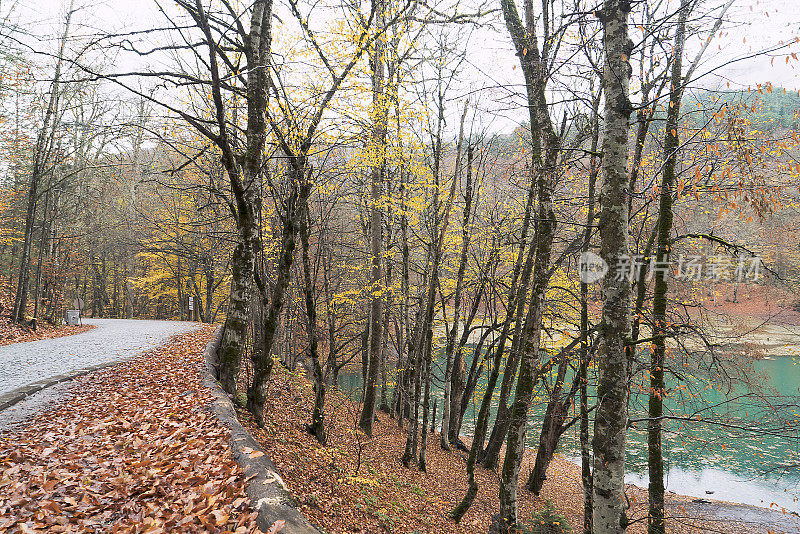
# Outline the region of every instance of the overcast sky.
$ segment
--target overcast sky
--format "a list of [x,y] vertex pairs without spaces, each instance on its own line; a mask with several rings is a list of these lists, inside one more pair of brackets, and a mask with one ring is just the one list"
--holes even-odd
[[[698,73],[713,71],[697,82],[706,87],[718,87],[745,88],[768,82],[792,90],[800,90],[800,62],[790,56],[794,52],[800,58],[800,4],[800,0],[736,0],[726,16],[727,22],[715,37]],[[459,90],[464,91],[512,83],[521,84],[521,73],[515,67],[517,61],[503,27],[495,23],[495,29],[481,29],[473,32],[468,66],[464,71],[469,80]],[[164,24],[153,0],[75,0],[75,5],[81,8],[74,20],[85,33],[139,29]],[[42,47],[53,46],[68,1],[56,0],[18,0],[16,7],[19,20],[35,35],[42,37],[39,41]],[[493,130],[508,131],[525,118],[525,113],[507,109],[509,102],[495,106],[495,112],[489,127]],[[499,92],[488,90],[480,98],[485,102],[500,98]],[[772,54],[757,54],[764,50],[779,46],[782,42],[787,47]],[[486,109],[493,107],[487,103]]]

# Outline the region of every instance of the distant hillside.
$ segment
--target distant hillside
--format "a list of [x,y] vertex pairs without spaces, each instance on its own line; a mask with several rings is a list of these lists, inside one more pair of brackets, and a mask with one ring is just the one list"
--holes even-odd
[[684,99],[684,103],[687,107],[700,102],[706,107],[718,107],[723,103],[734,104],[746,104],[751,107],[755,105],[755,112],[750,116],[754,126],[760,130],[769,131],[777,127],[800,130],[800,94],[796,91],[792,91],[781,88],[763,86],[749,91],[732,91],[728,92],[706,91],[694,91]]
[[[686,93],[682,105],[684,110],[688,112],[699,107],[706,110],[718,109],[724,103],[731,105],[747,104],[749,111],[748,116],[755,128],[764,131],[771,131],[776,128],[792,129],[800,132],[800,92],[776,87],[763,86],[749,91],[727,91],[693,90]],[[495,134],[492,139],[494,151],[512,152],[519,147],[521,139],[529,138],[528,121],[523,121],[513,132],[505,134]],[[655,116],[660,119],[664,118],[663,113],[659,112]],[[755,112],[751,111],[755,105]]]

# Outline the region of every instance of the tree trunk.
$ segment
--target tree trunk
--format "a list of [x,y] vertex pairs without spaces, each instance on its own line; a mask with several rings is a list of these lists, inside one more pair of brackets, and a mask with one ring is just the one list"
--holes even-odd
[[511,407],[505,458],[501,474],[499,494],[500,500],[500,512],[491,525],[493,529],[511,528],[517,524],[517,491],[519,472],[524,452],[528,413],[533,392],[538,376],[538,366],[542,321],[549,278],[550,257],[556,226],[552,195],[556,184],[558,155],[560,151],[560,140],[553,127],[550,117],[545,94],[546,78],[536,35],[537,30],[531,0],[525,1],[526,27],[523,27],[513,0],[500,0],[507,29],[519,56],[527,88],[527,100],[530,118],[532,140],[537,139],[541,141],[541,152],[534,144],[533,161],[541,161],[539,172],[535,174],[538,199],[537,224],[534,234],[535,260],[532,276],[531,297],[520,347],[520,367],[514,401]]
[[311,434],[315,436],[320,444],[325,445],[327,440],[324,425],[324,409],[326,388],[318,352],[317,321],[317,313],[314,295],[314,285],[311,278],[311,264],[309,256],[309,225],[310,217],[307,198],[303,207],[304,213],[300,215],[300,235],[302,252],[303,274],[306,312],[308,323],[307,333],[309,340],[309,353],[311,361],[315,395],[315,401],[312,413],[312,421],[308,428]]
[[30,263],[37,204],[39,195],[39,183],[50,155],[55,135],[60,94],[60,85],[63,56],[73,11],[71,2],[67,13],[64,30],[61,38],[54,76],[50,89],[50,95],[43,119],[43,124],[37,135],[37,139],[34,149],[31,177],[29,188],[22,248],[17,286],[11,317],[12,322],[21,323],[25,321],[30,278]]
[[[215,105],[217,123],[220,130],[217,142],[221,147],[223,164],[227,172],[235,200],[237,233],[237,244],[231,260],[231,280],[228,312],[219,351],[219,376],[222,388],[230,394],[235,394],[240,361],[245,348],[249,318],[248,305],[252,296],[255,255],[259,247],[257,222],[255,212],[257,185],[263,169],[263,150],[266,139],[266,123],[265,112],[268,101],[268,85],[267,68],[271,51],[272,29],[272,0],[257,0],[253,5],[246,54],[247,66],[247,106],[246,149],[244,155],[238,156],[234,154],[228,139],[225,109],[221,94],[221,83],[218,70],[215,43],[205,13],[199,10],[200,20],[210,52],[209,64],[212,76],[212,94]],[[278,316],[283,303],[283,291],[288,283],[288,273],[282,273],[279,265],[275,285],[280,291],[279,295],[272,294],[267,320],[274,323],[264,325],[264,361],[254,362],[254,378],[265,379],[271,369],[270,351]],[[280,262],[286,262],[286,246],[290,246],[288,261],[290,267],[297,224],[296,214],[296,192],[305,171],[305,161],[293,161],[290,173],[291,186],[293,198],[288,198],[284,224],[284,238],[291,237],[281,250]],[[259,392],[264,385],[257,381],[249,387],[248,404],[254,411],[257,422],[263,425],[263,395]]]
[[[250,300],[252,293],[252,275],[254,268],[254,253],[251,239],[241,237],[235,248],[230,262],[231,272],[230,292],[226,317],[222,338],[218,352],[219,358],[219,378],[222,388],[231,395],[235,394],[241,356],[246,349],[247,330],[250,319]],[[245,224],[251,228],[245,234],[252,236],[252,223],[248,220]]]
[[[46,249],[47,239],[49,236],[49,231],[50,221],[49,217],[50,199],[51,194],[50,183],[48,187],[45,197],[44,213],[42,219],[42,227],[40,235],[39,247],[36,272],[36,281],[34,297],[34,307],[33,318],[35,322],[38,318],[38,314],[40,305],[41,294],[43,257]],[[53,181],[51,176],[50,182]]]
[[330,252],[323,249],[322,265],[323,267],[323,287],[326,303],[326,309],[328,336],[328,356],[325,373],[328,384],[334,387],[338,386],[338,374],[336,336],[336,315],[333,302],[333,295],[330,287],[329,274],[331,263]]
[[[417,458],[417,444],[420,396],[420,383],[423,348],[421,346],[424,342],[423,333],[424,309],[421,304],[414,330],[409,343],[409,351],[408,358],[409,364],[413,366],[409,374],[408,397],[409,415],[411,419],[408,425],[406,442],[401,461],[405,467],[409,467]],[[426,288],[433,284],[433,281],[426,280]],[[434,278],[429,273],[426,278]]]
[[[555,233],[555,218],[552,206],[553,168],[555,157],[548,159],[546,170],[542,173],[547,178],[540,178],[539,193],[538,225],[535,234],[536,256],[533,274],[533,283],[530,302],[523,335],[523,341],[520,347],[520,367],[515,394],[515,398],[510,410],[510,420],[506,445],[506,453],[500,480],[500,519],[508,528],[517,524],[517,488],[519,472],[524,450],[528,414],[533,391],[537,380],[542,318],[545,305],[544,299],[549,279],[550,254]],[[557,155],[557,147],[550,152]]]
[[[412,459],[416,457],[417,445],[418,415],[420,388],[420,368],[424,346],[424,340],[427,332],[431,331],[434,317],[436,290],[438,279],[438,271],[441,263],[444,240],[448,226],[457,181],[452,179],[450,189],[441,219],[439,211],[440,186],[439,177],[440,164],[442,151],[442,129],[444,122],[444,94],[439,90],[439,111],[437,131],[434,140],[435,146],[433,172],[435,183],[433,190],[431,215],[433,219],[431,226],[431,243],[429,248],[430,268],[425,270],[427,276],[424,297],[421,301],[420,312],[414,334],[414,344],[413,349],[416,354],[414,360],[416,380],[415,389],[415,415],[408,432],[406,445],[402,459],[403,464],[408,467]],[[467,108],[465,103],[465,109],[462,115],[461,126],[462,131]]]
[[[391,410],[388,404],[387,391],[388,384],[387,357],[389,346],[389,329],[392,304],[392,298],[391,293],[387,292],[387,301],[384,306],[383,315],[382,334],[380,356],[381,389],[379,410],[388,414]],[[392,271],[391,264],[387,263],[385,284],[387,288],[392,286]]]
[[214,323],[214,314],[212,313],[213,305],[213,299],[215,284],[214,286],[215,281],[213,265],[213,259],[209,259],[209,264],[205,266],[206,290],[206,296],[205,294],[206,301],[204,322],[209,323]]
[[410,349],[414,355],[413,383],[414,393],[413,419],[409,425],[405,450],[401,460],[407,468],[413,460],[417,458],[417,441],[419,426],[419,412],[421,389],[421,382],[426,370],[423,359],[426,347],[426,340],[433,320],[435,299],[436,275],[439,263],[438,254],[433,243],[432,252],[434,259],[431,263],[431,268],[425,288],[425,297],[422,301],[414,334],[413,344]]
[[[581,451],[581,462],[584,503],[584,511],[583,534],[592,534],[592,480],[590,446],[589,439],[588,370],[590,358],[589,343],[588,282],[582,281],[580,285],[580,303],[581,307],[580,326],[581,343],[580,354],[580,362],[577,379],[580,380],[580,414],[580,426],[579,435]],[[593,102],[590,172],[587,195],[588,203],[586,225],[582,253],[589,251],[594,224],[595,196],[595,188],[598,175],[598,159],[596,155],[599,142],[599,120],[598,111],[600,100],[600,92]]]
[[[470,368],[465,384],[464,390],[461,396],[460,409],[455,415],[456,418],[452,426],[456,436],[460,436],[460,431],[462,427],[464,415],[474,394],[478,382],[480,378],[480,373],[484,365],[483,347],[489,335],[493,335],[496,331],[495,329],[486,327],[485,321],[483,325],[485,329],[475,347]],[[484,354],[487,356],[491,354],[495,344],[491,343]],[[463,350],[464,344],[462,344],[460,350]],[[463,341],[465,336],[461,336]]]
[[438,398],[434,398],[434,402],[433,406],[432,415],[430,423],[430,432],[434,434],[436,427],[437,403]]
[[[625,277],[606,276],[603,281],[603,303],[598,352],[598,406],[595,419],[593,489],[593,526],[595,534],[623,533],[628,521],[624,511],[624,479],[630,349],[626,342],[630,336],[630,285]],[[605,95],[605,115],[603,153],[603,184],[601,193],[600,238],[600,255],[609,266],[618,265],[620,260],[628,255],[628,210],[627,197],[628,123],[632,108],[628,95],[631,70],[629,59],[633,45],[628,36],[628,17],[631,2],[623,0],[605,0],[599,15],[603,24],[605,59],[603,74],[603,88]]]
[[[370,237],[371,241],[371,298],[369,318],[368,371],[364,378],[365,390],[363,406],[359,426],[367,435],[371,436],[377,401],[377,385],[382,347],[382,327],[383,279],[381,263],[382,255],[382,222],[380,205],[385,161],[387,126],[387,106],[385,92],[385,76],[384,69],[385,39],[379,38],[374,41],[374,48],[371,59],[374,125],[372,132],[371,147],[375,152],[371,173]],[[385,0],[374,0],[376,18],[382,25],[385,18]]]
[[[450,330],[447,334],[447,342],[445,354],[444,396],[443,398],[440,443],[443,450],[450,450],[451,433],[449,428],[452,405],[451,396],[453,381],[455,339],[457,334],[460,316],[461,288],[464,273],[461,267],[461,263],[466,263],[466,250],[468,246],[468,228],[466,224],[462,229],[462,253],[460,257],[459,273],[460,277],[457,281],[455,296],[453,322]],[[468,107],[465,105],[461,119],[455,158],[455,168],[453,176],[454,185],[460,182],[461,156],[464,132],[464,122]],[[465,208],[465,223],[469,220],[468,212]],[[445,313],[444,303],[442,313]]]
[[400,183],[399,192],[402,204],[400,219],[402,263],[401,284],[402,299],[400,306],[400,324],[398,339],[398,356],[396,368],[395,385],[392,402],[392,411],[398,420],[398,427],[402,428],[405,404],[408,396],[408,389],[407,385],[409,373],[406,368],[410,365],[409,337],[408,333],[410,320],[408,315],[410,294],[409,295],[410,277],[410,255],[408,237],[406,174],[403,168],[400,172]]
[[508,296],[509,301],[508,310],[495,351],[491,369],[478,414],[470,452],[467,463],[468,487],[465,495],[462,500],[451,513],[451,518],[458,522],[471,506],[478,491],[478,486],[474,476],[475,466],[482,451],[488,425],[488,421],[491,409],[491,401],[498,378],[506,341],[512,320],[517,314],[519,300],[524,299],[525,287],[519,288],[517,286],[525,255],[525,248],[527,241],[527,235],[530,223],[535,189],[532,183],[527,198],[520,239],[520,243],[517,257],[512,275],[512,281]]
[[[473,146],[469,145],[467,151],[467,167],[465,189],[465,204],[462,225],[462,246],[457,275],[454,309],[454,321],[452,333],[453,341],[458,331],[458,320],[461,304],[464,278],[466,269],[471,233],[470,225],[473,195],[472,180]],[[452,444],[458,440],[461,424],[462,404],[467,404],[464,398],[465,388],[466,370],[463,351],[464,343],[459,342],[455,352],[451,379],[450,416],[451,420],[448,426],[449,440]],[[464,322],[462,340],[466,340],[473,316],[469,320]],[[477,312],[477,306],[480,301],[480,295],[476,295],[473,306]]]
[[422,427],[420,441],[420,451],[418,463],[419,470],[423,472],[427,472],[427,461],[426,457],[427,445],[427,438],[429,430],[428,418],[430,403],[431,368],[432,352],[432,338],[433,332],[429,329],[426,337],[424,365],[425,383],[423,401],[423,414]]
[[[516,374],[518,359],[518,346],[528,287],[533,266],[535,247],[533,243],[528,247],[527,255],[523,255],[527,242],[527,233],[531,217],[536,188],[532,169],[531,180],[526,206],[526,211],[520,241],[520,247],[511,290],[509,294],[509,309],[512,313],[506,317],[495,357],[496,366],[494,368],[498,373],[512,321],[513,321],[512,345],[503,374],[494,425],[485,451],[478,451],[482,456],[482,466],[487,469],[496,469],[499,457],[499,453],[506,435],[508,426],[508,409],[507,402]],[[515,288],[520,267],[522,267],[519,283]],[[521,261],[525,258],[524,267]]]
[[[571,400],[574,396],[574,388],[567,394],[566,398],[562,398],[563,385],[568,365],[565,355],[563,360],[559,364],[556,381],[544,414],[534,466],[527,482],[527,489],[538,496],[546,479],[546,472],[553,457],[558,443],[563,433],[569,426],[564,424],[571,404]],[[577,381],[572,385],[578,385]]]
[[676,33],[670,85],[670,98],[665,127],[664,154],[665,161],[662,172],[662,181],[659,201],[658,234],[656,250],[654,291],[653,300],[653,348],[651,352],[648,435],[649,510],[648,517],[648,534],[664,534],[666,530],[664,514],[664,469],[662,447],[662,430],[663,400],[666,393],[664,376],[665,356],[665,339],[667,328],[666,312],[668,283],[666,277],[670,254],[670,242],[673,219],[672,207],[679,138],[678,134],[682,89],[682,59],[689,6],[689,0],[682,0]]
[[[265,390],[267,381],[272,371],[271,349],[278,328],[286,290],[289,286],[293,257],[301,212],[310,192],[310,184],[304,183],[305,159],[301,157],[294,160],[290,169],[290,180],[291,192],[284,206],[281,246],[274,282],[269,290],[269,302],[262,330],[264,350],[262,355],[254,355],[253,364],[253,382],[248,392],[248,409],[253,413],[256,423],[262,427],[264,423],[264,407],[266,399]],[[264,280],[256,279],[263,300],[266,304],[267,292]]]

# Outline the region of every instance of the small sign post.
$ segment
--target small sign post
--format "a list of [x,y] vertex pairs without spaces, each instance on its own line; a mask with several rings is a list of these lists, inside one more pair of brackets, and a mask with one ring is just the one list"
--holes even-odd
[[77,318],[80,325],[82,326],[82,311],[85,307],[85,301],[79,297],[76,297],[72,302],[73,310],[77,312]]

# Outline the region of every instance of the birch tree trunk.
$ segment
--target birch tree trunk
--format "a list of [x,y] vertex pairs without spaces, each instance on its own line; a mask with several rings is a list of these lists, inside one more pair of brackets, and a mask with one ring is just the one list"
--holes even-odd
[[[603,305],[598,352],[598,407],[596,413],[593,445],[594,459],[593,484],[593,527],[596,534],[622,533],[628,524],[624,508],[624,479],[628,392],[628,374],[630,363],[630,348],[627,344],[630,334],[630,321],[629,310],[631,289],[626,277],[617,277],[612,274],[603,280],[602,301]],[[600,235],[600,256],[612,267],[619,264],[619,260],[628,255],[628,220],[627,185],[628,137],[629,119],[632,109],[628,96],[631,71],[629,60],[633,45],[628,36],[628,16],[631,8],[629,0],[605,0],[602,10],[598,14],[603,24],[605,59],[602,79],[605,96],[605,120],[603,136],[603,181],[601,190]]]

